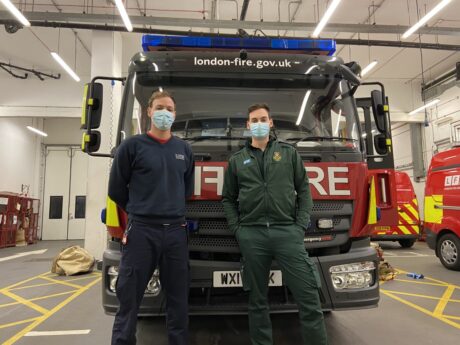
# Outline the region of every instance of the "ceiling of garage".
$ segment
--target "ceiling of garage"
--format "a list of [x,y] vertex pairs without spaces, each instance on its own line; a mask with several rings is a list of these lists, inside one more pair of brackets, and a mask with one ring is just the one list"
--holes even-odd
[[[123,25],[119,21],[118,13],[111,0],[83,0],[76,4],[70,0],[26,0],[13,2],[27,15],[29,12],[32,23],[32,29],[22,29],[12,35],[0,28],[0,61],[19,65],[30,68],[39,68],[46,72],[59,73],[59,69],[45,47],[51,50],[58,50],[71,67],[75,66],[82,79],[90,76],[91,30],[64,28],[60,30],[54,28],[38,27],[32,18],[44,18],[53,16],[45,12],[59,13],[68,26],[77,22],[72,14],[79,14],[79,23],[89,25],[91,16],[104,14],[113,19],[96,23],[96,25]],[[368,74],[367,79],[392,80],[412,82],[421,80],[421,63],[422,59],[426,81],[452,69],[460,57],[459,51],[460,41],[460,1],[453,0],[445,9],[431,20],[420,39],[422,43],[447,44],[455,46],[457,50],[422,49],[422,58],[420,49],[408,48],[359,45],[338,45],[337,54],[348,60],[357,60],[363,67],[376,58],[379,62],[378,66]],[[383,27],[383,32],[394,32],[396,25],[401,27],[399,32],[403,33],[407,27],[417,21],[417,5],[422,16],[441,0],[343,0],[332,17],[329,26],[321,34],[321,38],[352,39],[360,39],[362,44],[369,40],[400,41],[400,35],[395,33],[365,33]],[[174,18],[167,21],[173,26],[135,25],[139,29],[191,30],[195,32],[236,33],[236,29],[208,29],[201,27],[182,26],[178,19],[195,20],[221,21],[223,28],[225,23],[235,25],[241,14],[244,0],[188,0],[185,5],[183,0],[127,0],[128,14],[133,18],[137,17],[141,19],[145,15],[154,22],[154,18]],[[311,0],[296,1],[282,0],[249,0],[245,22],[263,22],[268,28],[263,30],[263,34],[286,36],[307,37],[312,33],[312,29],[327,7],[329,1]],[[123,41],[126,56],[130,56],[140,49],[140,40],[141,34],[124,32]],[[450,28],[451,34],[432,35],[428,33],[435,28]],[[295,23],[297,31],[276,30],[278,22],[288,27],[291,22]],[[0,23],[6,22],[11,15],[0,8]],[[352,32],[348,24],[363,24],[359,27],[360,33]],[[419,35],[413,35],[404,41],[411,42],[419,42]],[[255,29],[245,29],[249,34],[253,34]],[[302,32],[303,23],[308,30]]]

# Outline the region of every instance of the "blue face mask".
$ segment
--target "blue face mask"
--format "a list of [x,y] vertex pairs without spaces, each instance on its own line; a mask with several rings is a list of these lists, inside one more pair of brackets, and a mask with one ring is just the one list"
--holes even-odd
[[256,138],[257,139],[262,139],[267,138],[270,132],[270,126],[269,122],[258,122],[256,123],[250,123],[250,129],[252,137]]
[[163,110],[155,110],[153,114],[152,120],[155,126],[156,127],[161,130],[169,130],[171,127],[174,121],[174,114],[166,109],[161,109]]

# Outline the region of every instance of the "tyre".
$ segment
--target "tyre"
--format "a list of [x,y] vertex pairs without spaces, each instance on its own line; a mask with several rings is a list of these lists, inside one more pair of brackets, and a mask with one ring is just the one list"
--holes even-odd
[[401,247],[406,248],[411,248],[414,244],[416,240],[414,239],[401,239],[403,240],[398,240],[398,241],[401,246]]
[[460,239],[452,233],[442,235],[437,244],[437,252],[440,260],[443,265],[447,268],[453,270],[460,271]]

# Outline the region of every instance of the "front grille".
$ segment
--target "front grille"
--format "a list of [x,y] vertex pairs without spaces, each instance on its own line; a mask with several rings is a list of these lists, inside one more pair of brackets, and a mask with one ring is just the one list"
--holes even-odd
[[[190,233],[189,246],[191,252],[226,253],[239,253],[239,247],[235,238],[228,227],[221,201],[204,201],[199,200],[187,202],[186,219],[193,219],[198,221],[198,233]],[[353,202],[348,200],[342,201],[322,200],[314,202],[312,214],[312,226],[311,231],[319,231],[316,225],[316,221],[321,218],[328,218],[333,220],[334,232],[348,231],[351,225],[353,210]]]
[[199,220],[199,233],[202,235],[214,235],[229,236],[233,235],[229,228],[228,229],[227,221],[224,219],[217,219],[203,218]]
[[225,218],[225,216],[222,203],[219,201],[190,201],[192,202],[187,202],[186,207],[186,217],[191,218],[198,218],[196,219],[205,218]]
[[191,251],[207,251],[218,252],[239,253],[239,248],[238,243],[234,237],[223,237],[201,236],[202,235],[195,236],[191,235],[189,241],[189,247]]
[[338,211],[343,209],[349,202],[347,201],[337,201],[333,202],[329,201],[315,201],[313,205],[313,207],[312,212],[333,211]]

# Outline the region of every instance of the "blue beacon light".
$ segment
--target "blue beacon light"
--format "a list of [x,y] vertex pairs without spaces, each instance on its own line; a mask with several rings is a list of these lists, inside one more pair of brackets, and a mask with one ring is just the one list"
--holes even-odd
[[272,51],[301,52],[307,54],[325,55],[332,56],[336,50],[336,43],[334,40],[298,39],[262,38],[209,37],[170,36],[157,35],[144,35],[142,39],[142,44],[144,51],[149,51],[156,50],[161,47],[166,48],[203,49],[240,49]]

